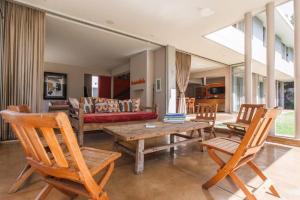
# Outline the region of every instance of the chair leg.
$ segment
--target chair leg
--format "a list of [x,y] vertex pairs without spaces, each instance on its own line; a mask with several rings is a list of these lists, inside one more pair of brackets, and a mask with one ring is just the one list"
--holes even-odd
[[108,181],[113,171],[114,167],[114,162],[112,162],[108,167],[106,172],[103,176],[99,182],[100,183],[98,183],[102,190],[103,190],[104,187]]
[[202,185],[202,186],[204,189],[208,189],[216,184],[225,178],[228,174],[229,173],[227,173],[223,170],[222,169],[218,171],[217,174],[212,177],[212,178]]
[[32,167],[28,164],[27,163],[19,175],[16,181],[15,182],[11,187],[8,192],[9,193],[14,193],[18,191],[22,186],[29,178],[33,173],[34,171]]
[[38,195],[35,199],[36,200],[42,200],[46,199],[46,198],[50,192],[52,190],[53,186],[49,184],[47,184]]
[[109,200],[109,198],[106,192],[103,192],[100,197],[100,200]]
[[229,131],[228,138],[231,138],[233,135],[233,131],[231,127],[229,126],[226,127],[230,130]]
[[[265,181],[270,180],[258,167],[253,161],[250,161],[247,163],[252,170],[265,182]],[[275,188],[273,184],[271,184],[271,187],[270,185],[269,189],[273,195],[280,198],[280,196],[278,192]]]
[[70,197],[71,200],[72,200],[78,196],[78,194],[68,191],[58,187],[55,187],[55,188],[66,195]]
[[192,130],[190,136],[191,137],[193,137],[195,132],[195,130]]
[[212,137],[216,138],[215,130],[214,126],[210,128],[212,129],[211,130],[210,137]]
[[234,172],[230,173],[229,175],[235,184],[243,191],[246,196],[246,199],[249,200],[256,200],[256,198],[248,189],[245,185],[238,177]]
[[220,181],[224,179],[224,178],[229,174],[222,169],[222,168],[225,164],[223,160],[217,156],[217,154],[212,149],[208,149],[208,153],[211,158],[220,166],[220,169],[215,176],[214,176],[204,184],[201,186],[205,189],[208,189],[219,182]]

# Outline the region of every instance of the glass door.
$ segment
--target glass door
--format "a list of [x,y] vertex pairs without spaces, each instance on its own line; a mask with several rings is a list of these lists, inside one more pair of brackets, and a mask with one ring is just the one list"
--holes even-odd
[[240,108],[240,105],[244,103],[245,102],[244,93],[244,66],[239,66],[235,67],[232,67],[232,99],[232,108],[233,112],[238,112]]

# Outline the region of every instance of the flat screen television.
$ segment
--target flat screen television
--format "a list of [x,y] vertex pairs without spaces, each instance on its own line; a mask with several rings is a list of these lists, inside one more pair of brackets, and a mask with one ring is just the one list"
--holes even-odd
[[225,92],[225,87],[212,87],[210,88],[209,89],[209,93],[213,95],[224,94]]

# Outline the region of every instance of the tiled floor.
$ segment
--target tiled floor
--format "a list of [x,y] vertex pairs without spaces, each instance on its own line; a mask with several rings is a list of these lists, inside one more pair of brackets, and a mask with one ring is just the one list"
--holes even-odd
[[[133,158],[123,154],[122,158],[118,160],[116,168],[106,188],[109,195],[112,200],[179,200],[231,199],[232,200],[245,198],[243,193],[235,187],[229,179],[224,180],[207,191],[202,189],[201,185],[213,175],[215,174],[217,167],[207,154],[200,151],[198,143],[178,148],[173,159],[168,152],[157,152],[146,157],[144,174],[138,175],[134,175],[133,170]],[[296,200],[300,199],[300,149],[296,148],[290,148],[271,144],[267,144],[257,157],[256,162],[274,182],[284,199]],[[41,189],[44,184],[36,174],[25,187],[17,193],[9,195],[7,191],[24,164],[24,159],[20,145],[16,143],[0,144],[0,200],[18,200],[33,199]],[[86,134],[86,146],[90,146],[105,149],[111,149],[113,140],[111,136],[103,133]],[[248,168],[244,167],[239,171],[238,175],[251,187],[256,187],[261,183]],[[54,189],[50,194],[48,199],[61,200],[69,198]],[[259,199],[277,199],[268,194],[263,193]],[[163,138],[150,142],[164,142]],[[84,199],[82,196],[76,199]]]

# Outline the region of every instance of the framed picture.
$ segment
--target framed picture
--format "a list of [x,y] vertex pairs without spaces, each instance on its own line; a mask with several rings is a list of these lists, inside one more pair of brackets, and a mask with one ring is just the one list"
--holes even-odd
[[44,99],[55,99],[66,100],[67,96],[67,74],[62,73],[44,72]]
[[159,77],[157,80],[156,78],[155,84],[156,88],[156,92],[161,92],[161,80]]

